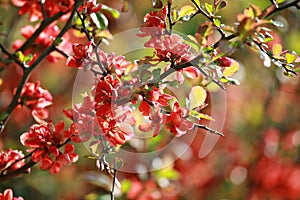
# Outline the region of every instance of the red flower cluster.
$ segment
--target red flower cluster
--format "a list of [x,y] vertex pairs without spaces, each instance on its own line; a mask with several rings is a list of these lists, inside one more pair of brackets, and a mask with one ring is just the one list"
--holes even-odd
[[194,127],[194,123],[188,120],[187,118],[189,115],[189,110],[186,108],[184,108],[180,107],[178,101],[177,102],[176,100],[172,106],[172,110],[170,114],[170,115],[167,116],[165,124],[166,129],[170,130],[170,132],[177,136],[178,136],[182,135],[186,133],[186,131],[190,130]]
[[295,200],[300,198],[300,178],[299,180],[300,174],[300,167],[298,166],[292,165],[287,162],[283,161],[280,157],[275,156],[271,158],[266,157],[262,157],[255,166],[251,169],[250,174],[253,180],[255,188],[249,200],[256,200],[269,198],[272,199],[295,199]]
[[31,111],[32,115],[37,122],[42,122],[42,120],[48,118],[48,111],[46,107],[51,105],[52,103],[52,95],[46,90],[40,87],[40,83],[38,82],[35,83],[29,82],[27,83],[26,83],[21,92],[20,97],[20,104],[25,106],[32,110]]
[[141,37],[152,35],[150,36],[159,36],[163,34],[166,27],[167,9],[166,7],[162,9],[163,10],[151,12],[153,11],[151,11],[145,15],[144,19],[144,23],[141,27],[140,29],[140,33],[137,35]]
[[[29,21],[32,22],[43,19],[42,9],[42,5],[40,0],[12,0],[13,5],[20,7],[19,14],[22,15],[27,14],[25,13],[29,12]],[[47,17],[51,17],[58,13],[59,12],[66,12],[70,10],[73,6],[75,1],[73,0],[45,0],[43,5],[46,13]]]
[[99,80],[94,91],[96,106],[95,104],[96,113],[96,117],[98,121],[101,128],[102,132],[110,143],[110,144],[114,146],[119,145],[123,145],[126,141],[130,139],[133,134],[132,126],[135,122],[131,115],[132,111],[129,106],[123,105],[118,105],[116,101],[117,99],[117,95],[122,95],[118,93],[118,88],[122,86],[118,80],[113,78],[113,77],[109,75]]
[[113,53],[109,55],[108,55],[104,52],[102,50],[98,49],[98,53],[100,57],[101,61],[101,62],[104,67],[109,73],[110,74],[114,74],[119,78],[120,78],[124,75],[125,71],[132,63],[126,60],[124,56],[115,56],[115,54]]
[[[173,34],[171,35],[167,35],[159,37],[153,37],[148,41],[145,44],[146,47],[153,48],[155,49],[155,53],[158,58],[156,59],[159,61],[170,62],[176,64],[176,65],[190,61],[192,59],[192,55],[190,51],[191,47],[187,44],[183,43],[182,39],[179,35]],[[192,66],[190,66],[176,71],[177,75],[176,73],[175,79],[179,81],[181,83],[184,79],[181,73],[185,73],[189,78],[193,78],[193,79],[199,76],[200,75],[200,71],[196,68]]]
[[23,197],[15,197],[14,198],[12,189],[7,189],[2,193],[0,193],[0,200],[24,200]]
[[[18,169],[25,165],[25,161],[23,160],[21,160],[24,156],[22,152],[20,151],[9,149],[6,151],[2,151],[0,154],[0,170],[1,174],[2,172],[7,170],[9,171],[13,171]],[[19,162],[16,162],[17,161]]]
[[153,88],[150,88],[150,93],[143,93],[141,98],[142,100],[139,106],[139,110],[143,116],[149,116],[149,120],[152,122],[140,124],[139,128],[141,131],[148,132],[154,128],[153,136],[157,136],[160,130],[161,125],[163,125],[172,133],[177,136],[179,136],[186,133],[186,131],[191,130],[194,126],[193,122],[192,122],[187,119],[189,116],[189,109],[180,107],[178,102],[176,100],[171,107],[172,110],[169,112],[167,112],[169,104],[169,102],[173,97],[167,94],[164,94],[162,90],[157,88],[153,86]]
[[150,101],[153,106],[159,106],[157,107],[164,106],[168,106],[169,104],[169,99],[170,101],[173,97],[170,95],[163,93],[164,92],[160,89],[154,86],[150,87],[146,90],[143,91],[140,95],[141,95],[141,99],[143,99],[140,104],[139,106],[139,110],[142,114],[144,116],[149,116],[151,112],[151,108],[149,103]]
[[[29,64],[33,63],[42,52],[47,48],[51,46],[58,35],[59,33],[59,27],[53,23],[44,29],[42,33],[38,36],[34,42],[34,44],[24,52],[22,52],[26,55],[31,54],[33,55],[33,59],[29,62]],[[27,26],[22,27],[21,32],[22,35],[26,40],[30,38],[34,33],[38,26],[34,27],[29,25]],[[68,52],[71,44],[68,39],[69,38],[68,34],[66,34],[62,37],[62,41],[58,46],[58,48],[63,51]],[[46,59],[50,62],[56,62],[63,56],[55,52],[53,52],[48,55]],[[13,50],[17,50],[25,43],[21,40],[16,40],[13,45]]]
[[[80,44],[74,43],[72,47],[73,53],[74,51],[74,56],[70,56],[67,60],[66,65],[74,68],[78,68],[83,67],[82,65],[85,61],[85,60],[88,55],[88,54],[92,52],[92,47],[91,42],[90,42],[85,45],[84,44]],[[87,63],[86,64],[87,66]]]
[[176,188],[173,186],[164,187],[160,187],[157,183],[150,179],[146,181],[140,181],[135,178],[131,180],[130,181],[131,184],[129,190],[126,196],[126,199],[133,200],[152,200],[163,199],[174,200],[178,199]]
[[[35,124],[31,126],[29,132],[23,133],[20,138],[22,145],[32,148],[27,152],[32,152],[31,160],[34,162],[40,162],[40,168],[43,170],[50,169],[51,174],[59,172],[61,166],[76,162],[78,159],[78,155],[74,151],[74,146],[71,144],[66,144],[68,140],[72,134],[70,129],[68,130],[64,130],[64,122],[59,122],[55,126],[51,123],[41,125]],[[64,152],[62,152],[58,149],[65,144]]]
[[150,48],[154,48],[159,61],[171,62],[177,64],[189,61],[191,58],[190,46],[189,45],[182,42],[182,38],[178,35],[174,34],[170,35],[167,35],[159,37],[153,37],[148,41],[145,44],[145,46]]
[[63,111],[66,117],[72,120],[73,124],[71,126],[71,130],[69,133],[71,134],[69,138],[74,142],[78,143],[79,142],[85,142],[90,139],[93,135],[99,135],[100,129],[99,131],[99,126],[97,121],[95,118],[95,103],[90,96],[86,93],[84,96],[82,104],[75,104],[72,109],[67,109]]

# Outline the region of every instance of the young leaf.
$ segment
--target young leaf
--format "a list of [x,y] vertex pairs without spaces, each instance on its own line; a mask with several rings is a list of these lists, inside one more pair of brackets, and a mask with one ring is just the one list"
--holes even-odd
[[189,17],[191,15],[195,12],[195,8],[194,7],[189,5],[186,5],[182,7],[181,8],[179,12],[179,15],[177,19],[178,20],[179,20],[187,16]]
[[234,61],[229,67],[226,67],[223,73],[223,76],[227,77],[232,76],[238,71],[240,67],[239,66],[238,62]]
[[282,45],[277,43],[278,44],[274,44],[272,48],[273,55],[277,55],[276,56],[281,54],[282,50]]
[[118,12],[117,10],[110,7],[108,7],[108,6],[103,4],[102,6],[102,10],[104,10],[110,12],[115,19],[119,18],[120,16],[119,10]]
[[90,16],[92,20],[97,27],[98,28],[101,30],[107,29],[106,28],[108,25],[108,20],[104,14],[100,13],[91,13]]
[[296,55],[289,53],[288,53],[285,55],[287,63],[289,64],[295,62],[295,61],[297,57]]
[[205,7],[207,11],[210,15],[213,15],[213,6],[211,4],[205,3]]
[[200,0],[195,0],[196,5],[199,7],[200,7],[201,3],[200,4]]
[[221,25],[221,21],[218,19],[214,18],[213,20],[215,25],[218,27],[222,26]]
[[203,87],[199,86],[193,86],[189,94],[189,98],[190,102],[189,109],[192,109],[200,106],[205,102],[207,95],[206,91]]
[[199,113],[199,112],[195,110],[191,110],[189,114],[191,116],[199,120],[204,119],[214,121],[214,120],[211,116],[201,113]]

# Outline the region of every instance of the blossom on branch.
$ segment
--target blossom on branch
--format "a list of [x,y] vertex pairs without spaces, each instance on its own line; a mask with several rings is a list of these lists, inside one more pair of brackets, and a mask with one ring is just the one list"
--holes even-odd
[[[20,7],[19,14],[22,15],[29,13],[29,21],[32,22],[40,20],[44,19],[43,18],[42,8],[42,4],[40,0],[12,0],[12,4],[18,7]],[[44,9],[47,16],[48,17],[52,17],[59,12],[66,12],[72,9],[73,6],[75,2],[74,0],[45,0],[43,4]]]
[[40,83],[38,82],[34,83],[30,82],[27,82],[23,88],[20,95],[20,104],[25,106],[32,110],[31,111],[33,117],[37,122],[41,122],[45,119],[48,118],[48,110],[45,108],[51,105],[53,100],[52,96],[49,92],[49,91],[44,89],[40,87]]
[[24,154],[20,151],[9,149],[6,151],[4,151],[0,152],[0,171],[1,173],[9,171],[13,171],[18,169],[25,165],[25,161],[21,158],[24,158]]
[[66,65],[74,68],[78,68],[82,67],[82,65],[90,52],[92,52],[92,46],[90,41],[89,43],[85,44],[81,44],[75,43],[73,44],[72,49],[74,53],[74,56],[71,56],[67,59],[66,64]]
[[190,130],[194,127],[194,123],[188,120],[187,118],[189,114],[189,110],[186,108],[181,108],[177,100],[172,106],[172,110],[170,114],[167,116],[165,124],[166,129],[167,129],[172,133],[177,136],[178,136],[182,135],[186,133],[186,131]]
[[[78,160],[78,155],[74,151],[74,146],[71,144],[66,144],[71,134],[69,132],[72,130],[64,130],[64,123],[60,122],[55,125],[51,123],[41,125],[35,124],[31,126],[29,132],[23,133],[20,138],[22,145],[32,148],[27,151],[32,153],[31,161],[36,162],[40,162],[40,168],[43,170],[50,169],[50,174],[56,173],[60,170],[61,166],[73,163]],[[58,149],[65,144],[64,151],[63,153]]]
[[144,19],[144,23],[141,27],[140,29],[140,33],[138,35],[139,37],[143,37],[151,35],[153,37],[159,36],[158,37],[164,33],[166,26],[167,12],[168,12],[166,7],[159,11],[151,11],[145,15]]
[[84,11],[84,13],[89,14],[97,12],[101,10],[102,6],[103,5],[96,2],[98,1],[94,0],[85,0],[83,5],[79,7],[78,11],[80,12]]

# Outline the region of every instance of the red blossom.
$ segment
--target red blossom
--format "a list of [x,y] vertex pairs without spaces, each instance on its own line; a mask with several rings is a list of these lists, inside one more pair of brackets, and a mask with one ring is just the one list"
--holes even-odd
[[[33,55],[33,59],[29,62],[29,64],[33,63],[42,52],[47,48],[51,46],[58,35],[59,33],[59,27],[53,23],[52,23],[43,30],[35,40],[33,45],[32,45],[24,52],[24,55],[32,54]],[[23,27],[22,26],[21,32],[22,36],[26,39],[28,39],[32,36],[35,31],[39,26],[35,26],[35,27],[28,25]],[[71,43],[69,41],[69,36],[67,32],[62,38],[62,42],[56,47],[59,49],[66,52],[69,52],[70,47]],[[57,62],[59,59],[63,57],[63,56],[56,52],[53,52],[48,55],[46,59],[50,62]],[[16,40],[13,45],[13,50],[17,50],[25,43],[21,40]]]
[[[19,14],[22,15],[26,14],[28,11],[29,15],[29,21],[32,22],[43,19],[42,9],[40,0],[12,0],[13,5],[20,7]],[[59,12],[66,12],[70,10],[73,6],[75,1],[73,0],[45,0],[44,5],[45,11],[48,17],[52,17],[53,16]]]
[[22,145],[32,148],[28,152],[33,152],[31,159],[34,162],[40,162],[40,168],[44,170],[50,169],[50,173],[57,173],[60,169],[61,166],[75,162],[78,160],[78,156],[74,152],[74,146],[71,144],[66,144],[65,149],[63,153],[58,149],[65,144],[69,138],[65,136],[69,136],[72,134],[68,133],[72,130],[64,130],[64,122],[60,122],[55,125],[51,123],[39,125],[35,124],[31,126],[29,132],[23,133],[20,138]]
[[192,122],[187,119],[189,111],[187,108],[184,108],[180,107],[178,102],[177,101],[173,104],[171,113],[166,118],[166,125],[165,123],[166,129],[170,130],[170,132],[177,136],[179,136],[185,134],[186,132],[187,131],[192,129],[194,125],[193,122]]
[[96,115],[97,119],[102,131],[102,133],[110,143],[110,144],[114,146],[119,145],[123,145],[126,141],[130,139],[133,134],[133,130],[131,126],[135,123],[134,119],[132,117],[132,111],[130,107],[125,105],[118,105],[116,100],[118,93],[118,87],[121,86],[119,81],[111,76],[106,76],[103,80],[101,79],[99,80],[93,93],[94,93],[96,104],[95,106],[96,110]]
[[98,4],[96,0],[85,0],[83,5],[79,7],[78,11],[80,12],[84,11],[87,14],[89,14],[97,12],[101,10],[102,6],[102,4]]
[[229,67],[236,61],[231,58],[227,57],[222,57],[218,59],[217,62],[221,67]]
[[3,193],[0,193],[0,200],[24,200],[23,197],[15,197],[14,198],[12,189],[8,188],[10,189],[6,189]]
[[48,118],[48,112],[45,108],[51,105],[53,100],[52,96],[49,92],[49,91],[44,89],[40,87],[40,83],[38,82],[34,83],[30,82],[27,82],[23,88],[20,95],[20,103],[31,109],[32,113],[32,115],[37,122],[42,122],[42,120]]
[[92,46],[90,41],[89,43],[85,44],[81,44],[75,43],[73,44],[72,49],[74,53],[74,56],[71,56],[67,59],[66,64],[66,65],[74,68],[78,68],[82,67],[82,65],[88,55],[92,50]]
[[104,52],[102,50],[98,50],[98,53],[100,57],[101,61],[102,64],[107,71],[111,74],[116,74],[119,78],[124,75],[125,71],[131,64],[131,62],[127,61],[124,56],[117,56],[113,53],[109,55],[108,55]]
[[[22,152],[20,151],[9,149],[6,151],[2,151],[0,154],[0,172],[2,172],[4,170],[13,171],[18,169],[25,165],[25,161],[21,159],[24,157],[24,156]],[[19,162],[16,162],[17,161]]]
[[159,109],[155,109],[155,111],[150,113],[149,116],[149,117],[151,120],[151,122],[149,123],[143,123],[140,125],[139,126],[139,130],[143,131],[144,132],[149,132],[154,129],[153,136],[154,137],[158,135],[161,127],[161,125],[165,123],[165,119],[166,115],[162,113],[161,113]]
[[166,7],[159,11],[151,11],[145,15],[144,19],[144,23],[141,27],[140,30],[140,34],[137,35],[141,37],[152,35],[150,36],[161,36],[159,35],[163,34],[164,30],[166,27],[167,9]]

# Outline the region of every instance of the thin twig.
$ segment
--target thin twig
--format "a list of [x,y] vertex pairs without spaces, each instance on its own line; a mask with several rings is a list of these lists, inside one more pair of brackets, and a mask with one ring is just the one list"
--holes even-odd
[[204,125],[199,124],[195,124],[195,127],[203,129],[209,131],[209,132],[220,136],[224,136],[224,134],[222,134],[222,133],[212,129]]
[[11,54],[8,50],[7,51],[1,43],[0,44],[0,48],[3,53],[7,55],[9,59],[11,59],[15,62],[23,69],[27,68],[28,66],[20,61],[18,57],[14,54]]
[[59,50],[56,46],[54,50],[66,58],[70,57],[69,56],[68,54],[60,49]]
[[48,16],[45,9],[45,0],[41,0],[40,2],[42,13],[44,20],[47,20],[48,18]]
[[22,52],[29,48],[31,45],[36,39],[45,28],[53,22],[65,14],[69,12],[70,11],[65,11],[67,12],[59,12],[52,17],[47,19],[48,20],[43,20],[39,27],[27,41],[18,49],[15,51],[22,51]]
[[[279,5],[278,6],[277,8],[274,4],[273,6],[274,6],[276,7],[270,10],[272,11],[267,12],[265,18],[266,18],[275,13],[288,8],[290,7],[294,7],[294,6],[298,9],[300,9],[300,6],[298,4],[300,1],[300,0],[295,0],[295,1],[283,3]],[[264,10],[266,11],[269,9],[267,8]]]
[[114,160],[113,175],[113,180],[111,192],[111,200],[114,200],[114,192],[116,180],[117,171],[116,166],[116,161]]
[[[199,6],[198,5],[195,1],[196,0],[191,0],[193,4],[194,4],[198,11],[195,14],[195,15],[199,13],[203,15],[215,26],[217,30],[221,35],[222,38],[225,38],[226,36],[226,35],[222,29],[214,24],[214,17],[209,15],[210,14],[208,14]],[[194,17],[193,14],[192,17]]]
[[82,28],[81,31],[83,31],[87,37],[89,41],[92,41],[92,38],[89,33],[85,25],[85,17],[84,19],[78,11],[77,9],[76,11],[77,15],[79,18],[82,24]]

